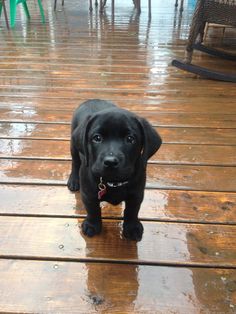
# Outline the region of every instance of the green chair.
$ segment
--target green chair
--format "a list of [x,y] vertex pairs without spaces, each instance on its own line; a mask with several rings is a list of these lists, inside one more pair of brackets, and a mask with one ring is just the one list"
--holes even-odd
[[[16,9],[18,4],[22,3],[25,13],[28,19],[30,19],[30,14],[28,9],[27,2],[26,0],[10,0],[10,27],[14,27],[15,26],[16,18]],[[45,23],[45,17],[43,8],[41,0],[38,0],[38,3],[40,11],[42,23]]]

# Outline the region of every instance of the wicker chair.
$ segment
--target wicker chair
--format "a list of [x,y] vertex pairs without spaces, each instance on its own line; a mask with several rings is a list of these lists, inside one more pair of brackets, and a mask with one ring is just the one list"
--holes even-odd
[[213,23],[232,26],[236,28],[236,0],[198,0],[195,9],[191,25],[190,30],[188,41],[186,49],[184,61],[173,60],[172,65],[192,73],[208,78],[218,80],[228,81],[232,82],[236,82],[236,75],[229,74],[220,72],[212,71],[206,68],[201,67],[191,64],[194,49],[196,49],[214,56],[224,58],[224,59],[236,61],[236,55],[234,55],[215,49],[203,45],[204,32],[206,23]]

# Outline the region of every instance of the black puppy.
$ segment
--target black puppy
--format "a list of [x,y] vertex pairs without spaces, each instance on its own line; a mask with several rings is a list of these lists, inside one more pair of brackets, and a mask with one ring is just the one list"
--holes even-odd
[[126,110],[121,109],[109,102],[101,100],[88,100],[82,104],[75,112],[72,122],[71,153],[72,157],[72,170],[68,182],[68,188],[72,191],[80,190],[82,200],[87,211],[87,217],[81,226],[84,234],[90,237],[100,233],[102,226],[100,202],[105,201],[115,205],[125,201],[123,232],[124,236],[133,240],[141,240],[143,232],[143,227],[138,218],[138,214],[143,198],[146,179],[146,172],[147,160],[160,148],[162,141],[158,134],[146,120]]

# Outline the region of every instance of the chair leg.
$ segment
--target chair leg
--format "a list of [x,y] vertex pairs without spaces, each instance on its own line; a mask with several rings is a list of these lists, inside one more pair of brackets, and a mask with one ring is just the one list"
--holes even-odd
[[28,19],[30,19],[30,15],[26,1],[22,2],[23,7],[26,15]]
[[7,13],[5,2],[4,0],[3,1],[3,9],[6,23],[8,30],[10,28],[9,25],[9,23]]
[[[100,0],[100,12],[103,12],[103,10],[106,5],[107,0]],[[114,3],[113,4],[114,6]]]
[[45,16],[44,11],[41,0],[38,0],[39,10],[40,8],[41,19],[42,23],[45,23]]
[[201,14],[201,7],[200,7],[195,11],[190,28],[188,40],[186,48],[185,57],[185,62],[187,63],[191,63],[193,51],[193,46],[196,42],[197,37],[200,36],[200,37],[199,41],[203,40],[203,35],[205,26],[205,22],[204,21],[203,23],[201,18],[199,18],[199,14]]
[[[15,25],[16,19],[16,11],[17,5],[15,1],[12,1],[10,0],[10,26],[12,29]],[[45,16],[41,0],[38,0],[38,3],[40,11],[42,23],[45,23]],[[26,1],[27,0],[23,1],[22,0],[22,4],[26,15],[28,19],[30,19],[30,15]],[[54,2],[54,6],[55,8],[55,4]]]
[[141,5],[140,0],[136,0],[136,7],[139,14],[141,13]]
[[[56,11],[57,4],[57,0],[54,0],[54,3],[53,10]],[[44,20],[43,24],[45,21],[45,17],[44,10],[43,10],[43,14],[41,13],[42,20],[43,20],[43,16],[44,16]],[[64,6],[64,0],[62,0],[61,5]],[[41,7],[43,8],[42,5],[41,3]],[[40,8],[40,5],[39,6]]]
[[151,0],[148,0],[148,9],[149,19],[151,16]]
[[5,0],[2,0],[0,3],[0,15],[1,17],[2,9],[3,9],[5,19],[7,28],[7,29],[11,28],[9,26],[8,15],[7,17],[7,12],[5,4]]
[[194,23],[193,23],[190,29],[190,32],[187,45],[186,48],[185,54],[185,58],[184,62],[187,63],[191,63],[192,59],[193,49],[194,49],[193,46],[196,42],[198,37],[198,43],[202,42],[204,36],[203,35],[203,31],[205,27],[205,23],[202,23],[196,22]]
[[89,0],[89,11],[92,11],[93,9],[92,0]]
[[10,26],[12,29],[15,25],[16,19],[16,5],[15,1],[10,1]]
[[56,11],[57,4],[57,0],[54,0],[54,11]]

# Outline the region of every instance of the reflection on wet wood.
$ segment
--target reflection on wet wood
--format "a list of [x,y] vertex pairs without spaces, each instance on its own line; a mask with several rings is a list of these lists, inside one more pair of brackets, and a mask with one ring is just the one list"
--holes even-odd
[[[13,312],[16,307],[19,312],[66,313],[69,307],[70,313],[135,313],[139,314],[146,313],[156,313],[156,308],[162,313],[212,313],[216,311],[220,313],[233,313],[232,309],[235,301],[235,290],[236,270],[186,268],[159,267],[158,272],[156,267],[150,266],[90,263],[83,264],[77,263],[50,261],[31,261],[1,260],[0,265],[0,294],[5,301],[5,306],[0,305],[0,310],[4,309],[5,312]],[[29,294],[28,286],[32,287]],[[170,295],[173,300],[170,301]]]
[[[0,33],[0,252],[0,313],[11,313],[145,313],[235,313],[236,303],[236,249],[235,245],[236,219],[236,174],[235,170],[236,124],[236,93],[235,84],[200,79],[170,66],[172,58],[182,58],[193,10],[192,3],[186,1],[182,16],[174,7],[174,1],[152,1],[152,18],[148,20],[148,1],[142,1],[142,13],[139,17],[133,9],[132,1],[118,0],[112,13],[110,3],[101,16],[95,8],[89,15],[87,0],[66,1],[63,9],[53,13],[51,1],[45,0],[43,4],[47,15],[47,23],[42,25],[33,2],[29,2],[32,19],[27,25],[19,13],[14,31],[9,32],[2,27]],[[137,243],[121,239],[123,204],[117,206],[101,203],[104,225],[103,234],[90,240],[81,235],[80,225],[85,213],[79,193],[70,193],[65,185],[70,169],[69,137],[72,113],[77,106],[89,98],[99,98],[109,100],[148,119],[155,126],[162,137],[164,144],[148,165],[146,190],[140,213],[145,228],[143,240]],[[231,48],[235,40],[235,30],[227,29],[223,37],[221,30],[210,30],[206,40],[209,45]],[[193,60],[200,65],[231,72],[235,71],[234,63],[216,59],[197,52]]]
[[28,138],[39,139],[52,139],[69,140],[70,136],[70,125],[66,124],[40,124],[20,123],[0,123],[0,138],[25,138],[30,139]]
[[[63,80],[55,79],[51,78],[43,82],[41,80],[35,81],[33,76],[37,75],[37,71],[31,70],[33,72],[32,77],[25,82],[19,79],[7,82],[4,84],[4,88],[0,86],[0,90],[3,95],[14,92],[18,92],[20,87],[24,96],[24,94],[45,98],[53,97],[58,98],[70,97],[75,99],[78,91],[82,93],[81,97],[91,98],[91,91],[95,92],[99,89],[101,93],[110,94],[109,88],[113,88],[114,92],[110,97],[114,99],[119,99],[118,95],[120,92],[122,96],[132,99],[136,99],[138,95],[144,93],[147,99],[157,97],[163,98],[169,96],[170,100],[174,100],[174,96],[179,85],[179,81],[175,80],[171,82],[164,88],[162,88],[163,84],[162,82],[157,82],[153,83],[153,86],[147,87],[146,80],[139,76],[139,78],[135,79],[135,72],[137,76],[141,69],[138,65],[136,67],[129,63],[125,64],[125,60],[123,60],[123,67],[118,68],[114,67],[113,77],[109,74],[110,83],[108,88],[107,80],[91,80],[83,78],[82,80],[78,79],[69,79],[70,75],[75,77],[81,75],[81,71],[86,77],[86,72],[92,72],[91,66],[86,67],[82,66],[78,67],[76,71],[68,70],[68,77]],[[234,91],[229,90],[229,93],[223,90],[219,90],[213,87],[209,92],[208,85],[201,85],[192,90],[192,82],[186,82],[186,89],[189,97],[196,97],[200,92],[202,97],[206,96],[211,97],[227,98],[236,96]],[[127,72],[124,80],[119,72],[126,72],[128,67],[131,73]],[[147,72],[149,68],[143,67],[140,71]],[[102,67],[101,71],[105,73],[107,71],[106,67]],[[23,76],[26,72],[24,69],[19,75]],[[184,96],[182,91],[178,91],[180,97]],[[74,69],[77,67],[73,64],[69,67]],[[13,63],[10,64],[13,68],[17,66]],[[131,72],[134,73],[134,77],[132,80],[132,76]],[[158,91],[154,88],[161,88],[161,90]],[[61,65],[66,72],[65,66]],[[93,74],[99,76],[98,72]],[[169,75],[172,72],[169,68]],[[4,67],[0,64],[0,69]],[[30,69],[33,65],[28,65]],[[40,69],[41,73],[45,69]],[[36,91],[39,95],[35,96]],[[58,62],[65,62],[62,60]],[[29,87],[29,83],[32,85]]]
[[[158,152],[152,156],[151,161],[160,164],[185,164],[208,165],[233,166],[236,165],[236,146],[215,146],[191,145],[163,144]],[[0,158],[20,158],[45,159],[70,160],[70,145],[69,141],[47,141],[49,140],[34,141],[19,139],[0,139],[1,152],[0,153]]]
[[[109,98],[105,95],[105,99],[112,101],[122,108],[134,111],[142,110],[149,111],[168,112],[173,113],[178,112],[201,113],[217,113],[226,114],[223,106],[222,105],[222,98],[217,96],[207,97],[207,106],[206,103],[206,98],[200,94],[198,96],[191,98],[185,96],[181,97],[176,97],[170,98],[169,93],[166,97],[142,98],[138,97],[134,99],[120,96],[115,98],[113,94],[109,94]],[[30,109],[36,111],[49,110],[53,110],[55,111],[65,109],[71,113],[77,106],[87,99],[80,96],[80,94],[76,97],[62,98],[48,97],[46,98],[36,94],[33,98],[27,98],[18,94],[12,94],[5,96],[1,94],[0,101],[0,108],[3,108],[16,111]],[[224,102],[228,98],[227,109],[228,107],[229,112],[235,114],[236,110],[232,97],[228,97],[224,95]],[[225,90],[222,86],[218,84],[218,89]],[[65,101],[68,102],[64,108]],[[214,88],[210,85],[209,88]],[[159,80],[158,76],[156,80]],[[217,85],[217,82],[213,83]],[[207,83],[211,84],[211,82]]]
[[165,143],[176,143],[189,144],[210,145],[236,145],[236,129],[231,129],[203,128],[194,128],[157,128]]
[[[179,221],[203,223],[232,224],[236,224],[235,210],[236,210],[236,193],[205,192],[169,190],[162,190],[146,189],[144,200],[141,206],[139,218],[147,220],[170,221]],[[84,217],[86,213],[80,197],[80,193],[70,193],[66,187],[46,186],[40,186],[2,185],[0,191],[0,215],[18,215],[70,217]],[[114,206],[104,202],[102,208],[102,213],[103,217],[116,218],[121,218],[124,209],[124,205]],[[33,203],[28,201],[28,194],[34,199]]]
[[[81,220],[66,218],[68,219],[61,218],[1,217],[0,224],[0,236],[2,243],[0,253],[0,257],[30,257],[34,259],[70,259],[78,261],[83,261],[84,259],[93,260],[117,261],[154,264],[209,265],[221,267],[236,267],[236,262],[235,258],[236,250],[236,244],[234,240],[236,235],[236,226],[199,225],[182,223],[143,222],[144,230],[143,240],[137,243],[125,240],[121,235],[122,226],[120,221],[107,220],[103,221],[103,230],[101,234],[93,238],[88,238],[83,236],[80,231]],[[13,236],[17,233],[17,237]]]
[[[236,168],[234,167],[187,165],[167,165],[151,163],[147,168],[147,188],[170,189],[197,190],[235,192],[236,190]],[[0,183],[7,183],[35,184],[58,185],[65,185],[67,181],[70,171],[70,162],[62,160],[57,161],[43,160],[32,160],[10,159],[0,159],[0,165],[1,169],[0,176]]]
[[[236,129],[201,128],[197,127],[192,127],[188,128],[182,127],[177,128],[173,127],[168,128],[162,127],[158,127],[157,130],[163,139],[163,143],[187,144],[210,145],[222,145],[227,146],[236,145]],[[6,138],[35,139],[46,140],[50,139],[59,140],[70,140],[70,124],[52,124],[8,123],[0,123],[0,138]]]
[[236,192],[236,169],[235,167],[195,166],[170,165],[170,166],[163,165],[149,164],[147,170],[148,179],[147,182],[147,186],[159,188],[173,188],[195,190],[218,191],[229,191]]
[[[185,113],[171,113],[153,112],[139,111],[135,113],[140,115],[149,120],[151,124],[155,126],[170,127],[199,127],[199,126],[207,128],[235,128],[236,120],[236,114],[224,114],[226,115],[211,113],[213,114],[205,114],[197,113],[193,114]],[[55,123],[70,123],[72,115],[72,111],[49,111],[51,110],[43,111],[33,111],[29,109],[9,111],[10,110],[2,109],[0,108],[1,121],[26,122],[37,122],[44,123],[48,122]]]

